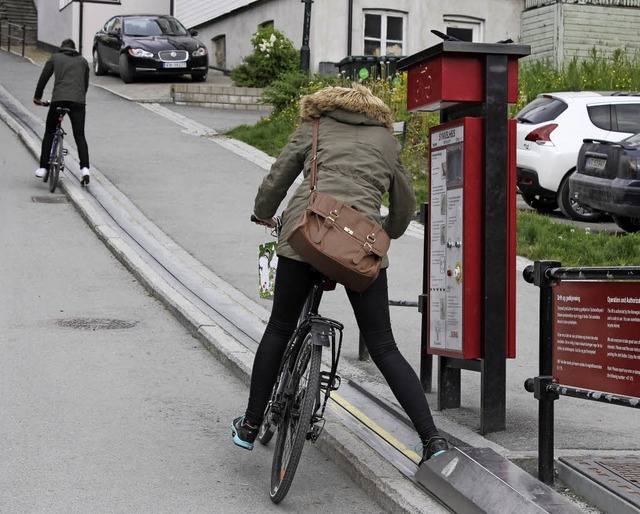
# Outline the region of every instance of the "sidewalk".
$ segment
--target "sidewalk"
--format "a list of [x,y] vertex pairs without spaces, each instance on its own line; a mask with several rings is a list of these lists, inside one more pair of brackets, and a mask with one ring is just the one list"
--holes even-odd
[[[241,145],[236,145],[218,135],[229,125],[231,113],[169,105],[147,106],[118,98],[98,87],[91,87],[89,92],[87,136],[98,181],[101,173],[181,248],[236,291],[240,298],[262,316],[269,311],[269,301],[257,299],[257,278],[255,274],[258,244],[267,236],[248,222],[254,194],[271,159]],[[538,329],[537,324],[538,290],[522,280],[520,268],[517,286],[517,358],[507,363],[507,431],[479,437],[479,378],[475,372],[463,372],[462,408],[435,413],[436,422],[459,446],[490,447],[511,460],[528,463],[537,456],[537,401],[523,389],[524,380],[537,374]],[[636,410],[563,398],[556,403],[556,456],[615,456],[640,454],[636,431],[640,418]],[[343,291],[326,296],[323,307],[325,315],[346,321],[345,342],[341,371],[364,383],[379,396],[395,404],[374,365],[359,362],[357,356],[357,331]],[[393,243],[390,255],[390,298],[400,300],[416,300],[422,280],[422,241],[417,231]],[[31,99],[40,68],[0,52],[0,66],[9,73],[3,73],[0,84],[28,110],[37,135],[41,135],[46,110],[32,105]],[[420,317],[414,308],[392,308],[392,320],[399,347],[417,369],[420,361]],[[430,405],[436,406],[436,395],[429,394]],[[34,180],[34,188],[44,187]],[[249,122],[248,116],[236,122]]]

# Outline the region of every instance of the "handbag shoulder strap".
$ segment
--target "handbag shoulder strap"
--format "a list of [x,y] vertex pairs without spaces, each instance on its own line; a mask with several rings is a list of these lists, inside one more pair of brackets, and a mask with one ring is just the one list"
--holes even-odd
[[312,155],[311,158],[310,183],[310,191],[312,192],[316,189],[317,175],[317,147],[319,127],[320,118],[314,118],[313,123]]

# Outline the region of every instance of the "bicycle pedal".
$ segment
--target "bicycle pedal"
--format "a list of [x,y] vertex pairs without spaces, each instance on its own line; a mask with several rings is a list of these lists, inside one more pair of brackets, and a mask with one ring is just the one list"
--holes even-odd
[[317,424],[314,424],[311,429],[307,434],[306,438],[307,440],[311,440],[311,442],[315,443],[322,431],[324,427],[325,421],[324,419],[321,420],[321,425]]
[[341,384],[341,378],[338,374],[334,375],[332,383],[330,385],[329,382],[331,377],[329,371],[321,371],[320,376],[320,385],[322,389],[333,391],[337,390]]

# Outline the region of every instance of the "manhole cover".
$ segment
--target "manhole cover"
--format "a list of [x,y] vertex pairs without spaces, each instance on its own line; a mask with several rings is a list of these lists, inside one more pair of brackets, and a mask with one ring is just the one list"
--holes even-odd
[[69,203],[69,199],[63,195],[48,195],[46,196],[32,196],[31,198],[32,202],[39,203],[48,203],[52,204],[57,203]]
[[114,319],[96,318],[73,318],[71,319],[63,319],[55,320],[55,322],[58,326],[80,330],[113,330],[133,328],[138,324],[138,321],[130,321]]

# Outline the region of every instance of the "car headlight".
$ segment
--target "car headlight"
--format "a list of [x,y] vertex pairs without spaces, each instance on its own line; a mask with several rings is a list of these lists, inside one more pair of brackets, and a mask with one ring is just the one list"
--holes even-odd
[[130,55],[140,58],[153,58],[154,54],[143,49],[139,48],[130,48],[129,51]]
[[200,47],[191,53],[193,57],[198,57],[205,56],[207,53],[207,51],[205,47]]

